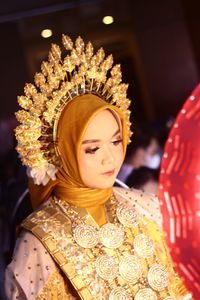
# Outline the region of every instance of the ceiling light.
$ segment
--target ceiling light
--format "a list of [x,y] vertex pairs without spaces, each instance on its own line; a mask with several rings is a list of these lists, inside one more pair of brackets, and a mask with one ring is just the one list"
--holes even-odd
[[43,31],[42,29],[41,36],[44,38],[48,38],[52,36],[52,30],[50,29],[44,29]]
[[107,24],[112,24],[114,22],[114,18],[111,16],[105,16],[102,21],[104,24],[109,25]]

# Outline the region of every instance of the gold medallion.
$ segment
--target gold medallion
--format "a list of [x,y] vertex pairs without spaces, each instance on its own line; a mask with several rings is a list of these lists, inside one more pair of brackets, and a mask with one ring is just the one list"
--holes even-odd
[[137,226],[138,222],[137,221],[137,215],[136,211],[132,208],[127,207],[123,205],[119,205],[117,208],[116,213],[118,219],[124,226],[129,227],[133,227]]
[[168,285],[169,281],[169,275],[165,267],[159,264],[155,263],[150,268],[147,276],[149,285],[155,290],[157,291],[161,291],[165,289]]
[[121,246],[124,240],[124,234],[123,230],[116,225],[111,223],[107,223],[100,228],[99,233],[99,239],[102,244],[106,247],[108,248],[115,249]]
[[113,280],[117,277],[118,273],[118,266],[113,258],[107,255],[102,255],[97,258],[95,263],[96,269],[97,274],[103,279],[108,281],[112,281]]
[[138,234],[135,238],[133,244],[135,252],[140,256],[140,257],[145,258],[152,256],[154,252],[154,246],[153,242],[149,237],[144,234]]
[[109,300],[131,300],[132,298],[128,292],[122,287],[117,287],[115,288],[111,291],[111,292],[109,296]]
[[135,284],[141,276],[142,274],[142,267],[139,260],[136,256],[132,255],[128,255],[124,257],[123,257],[119,264],[119,272],[122,278],[127,281],[133,284]]
[[84,248],[91,248],[95,247],[98,243],[98,233],[95,227],[89,225],[83,224],[79,224],[81,225],[77,225],[73,231],[73,235],[74,239],[78,245]]
[[157,300],[157,296],[155,292],[152,289],[148,288],[142,288],[144,289],[140,289],[135,296],[134,300]]

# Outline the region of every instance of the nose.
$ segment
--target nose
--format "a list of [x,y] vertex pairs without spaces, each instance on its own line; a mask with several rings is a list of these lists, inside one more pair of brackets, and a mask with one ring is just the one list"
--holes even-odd
[[103,154],[102,163],[103,165],[110,164],[114,162],[115,158],[113,151],[108,147],[105,147],[104,150]]

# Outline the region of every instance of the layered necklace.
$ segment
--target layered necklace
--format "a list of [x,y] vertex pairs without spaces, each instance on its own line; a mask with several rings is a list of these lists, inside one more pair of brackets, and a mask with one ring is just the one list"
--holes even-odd
[[[155,300],[159,299],[168,300],[175,300],[176,298],[170,295],[168,287],[170,279],[170,274],[166,266],[160,264],[156,254],[155,244],[148,234],[147,224],[144,218],[140,220],[134,208],[117,201],[113,195],[105,207],[107,212],[108,222],[100,227],[95,222],[91,216],[83,209],[84,213],[80,213],[80,208],[70,205],[65,201],[54,199],[54,202],[65,215],[71,220],[72,228],[72,238],[76,245],[76,251],[82,250],[82,256],[79,255],[77,259],[75,258],[76,269],[79,274],[83,273],[85,277],[85,281],[90,287],[95,299],[124,300],[134,299],[137,300]],[[83,264],[85,258],[86,265],[91,262],[90,267]]]

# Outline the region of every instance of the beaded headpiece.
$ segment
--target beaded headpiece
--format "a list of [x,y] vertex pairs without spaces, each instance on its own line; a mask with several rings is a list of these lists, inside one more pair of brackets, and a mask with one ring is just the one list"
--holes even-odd
[[[34,84],[29,83],[25,85],[24,90],[25,95],[18,97],[18,103],[23,108],[16,113],[17,120],[21,123],[16,129],[16,138],[18,142],[17,149],[21,157],[22,163],[28,167],[28,172],[36,184],[46,184],[50,179],[55,179],[55,174],[59,167],[59,155],[56,148],[57,125],[62,111],[68,102],[77,96],[89,93],[95,94],[108,103],[115,105],[124,113],[128,129],[128,137],[130,142],[131,135],[129,118],[131,113],[128,109],[130,101],[127,97],[127,84],[121,83],[122,77],[119,63],[113,67],[113,58],[111,54],[106,58],[102,47],[94,54],[93,46],[90,41],[85,45],[81,37],[76,38],[75,46],[69,36],[62,35],[62,43],[68,53],[63,59],[61,56],[61,48],[57,45],[53,43],[48,56],[48,61],[43,61],[41,65],[41,72],[35,74],[34,80]],[[110,76],[106,75],[110,69]]]

